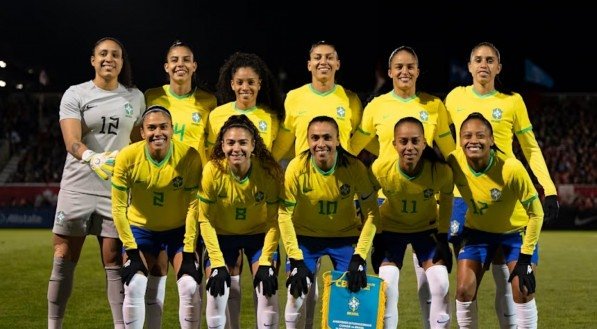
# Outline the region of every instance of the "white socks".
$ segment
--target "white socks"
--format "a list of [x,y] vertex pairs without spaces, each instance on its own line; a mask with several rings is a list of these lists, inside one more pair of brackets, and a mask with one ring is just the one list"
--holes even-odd
[[285,321],[287,329],[294,329],[299,328],[299,321],[301,317],[301,308],[305,299],[306,295],[303,295],[298,298],[294,298],[291,294],[289,289],[287,295],[287,301],[285,309]]
[[117,329],[124,329],[123,310],[124,291],[120,273],[121,266],[107,266],[105,268],[107,283],[107,292],[108,300],[110,305],[113,318],[114,328]]
[[[279,314],[278,293],[268,298],[260,293],[259,293],[257,287],[254,291],[257,298],[257,311],[256,315],[257,327],[259,329],[279,329]],[[259,288],[262,289],[262,286]]]
[[124,290],[125,294],[123,306],[123,316],[125,324],[125,328],[130,329],[143,329],[145,317],[145,295],[147,284],[147,277],[141,274],[135,274],[128,285],[124,284]]
[[534,299],[526,303],[515,303],[517,314],[517,324],[518,328],[523,329],[536,329],[538,325],[538,314],[535,299]]
[[427,276],[424,269],[419,265],[418,260],[414,251],[412,255],[415,273],[417,282],[417,286],[418,296],[421,313],[422,320],[424,329],[430,329],[430,319],[431,295]]
[[478,329],[478,321],[477,304],[476,300],[468,302],[461,302],[456,299],[456,308],[457,322],[460,329]]
[[226,311],[228,299],[229,297],[230,289],[225,283],[224,288],[225,288],[224,295],[220,296],[214,297],[207,291],[206,316],[206,320],[208,328],[213,329],[221,329],[225,327],[226,321]]
[[179,297],[179,322],[182,329],[197,329],[200,327],[201,319],[201,296],[199,286],[195,280],[191,276],[183,275],[177,282]]
[[449,281],[447,269],[444,265],[433,265],[426,270],[426,273],[429,285],[429,289],[431,294],[431,298],[429,322],[431,328],[449,328],[450,326],[449,293]]
[[386,283],[386,299],[384,321],[384,329],[396,329],[398,325],[398,298],[399,274],[399,270],[396,266],[392,265],[388,265],[379,267],[379,277],[383,279]]
[[495,307],[496,313],[499,323],[501,329],[516,329],[516,312],[511,285],[508,281],[509,275],[510,275],[509,270],[506,264],[492,264],[491,267],[496,288],[495,297]]

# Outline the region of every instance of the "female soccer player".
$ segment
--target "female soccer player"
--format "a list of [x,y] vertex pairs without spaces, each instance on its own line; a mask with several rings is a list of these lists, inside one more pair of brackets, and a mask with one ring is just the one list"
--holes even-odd
[[454,172],[454,181],[468,207],[463,235],[464,243],[458,255],[457,288],[456,296],[457,320],[460,328],[477,328],[477,291],[485,270],[498,250],[502,252],[510,273],[508,280],[511,284],[515,306],[516,328],[537,328],[537,309],[534,298],[535,286],[534,271],[538,261],[537,243],[543,220],[543,210],[533,183],[523,165],[516,159],[497,151],[491,123],[480,112],[474,112],[465,118],[459,130],[460,147],[449,156],[448,161]]
[[[198,64],[191,46],[183,41],[177,40],[169,48],[165,57],[164,69],[169,78],[169,84],[146,90],[145,95],[147,106],[160,105],[168,108],[172,116],[173,132],[172,137],[196,149],[199,153],[203,164],[207,163],[206,147],[205,142],[207,121],[210,111],[216,107],[216,97],[206,90],[197,86],[196,75]],[[164,300],[165,296],[167,272],[167,262],[157,262],[156,265],[165,264],[165,268],[155,267],[149,269],[146,298],[146,322],[149,329],[161,327]],[[198,264],[202,263],[201,259],[203,247],[198,252]],[[161,257],[167,257],[163,251]]]
[[[366,286],[366,259],[379,223],[379,210],[377,204],[377,196],[365,167],[361,162],[342,148],[339,139],[339,126],[333,118],[325,116],[317,116],[310,121],[307,128],[309,149],[290,161],[286,171],[279,217],[280,230],[290,263],[288,268],[289,276],[287,283],[288,293],[285,314],[286,328],[296,328],[305,295],[308,293],[319,258],[325,255],[330,257],[337,271],[348,271],[348,286],[351,291],[357,291]],[[356,215],[354,198],[355,194],[359,196],[364,216],[363,222]]]
[[[173,132],[170,112],[162,106],[156,105],[150,107],[144,112],[141,133],[143,140],[125,147],[117,156],[112,183],[112,210],[116,228],[123,243],[127,258],[121,272],[125,296],[123,306],[124,321],[127,328],[143,328],[146,313],[145,304],[148,269],[156,267],[167,268],[167,264],[155,264],[169,261],[177,274],[179,298],[179,320],[181,328],[199,328],[201,311],[199,302],[201,275],[196,266],[194,253],[183,253],[185,226],[195,221],[197,201],[195,197],[201,175],[201,163],[199,154],[195,149],[172,138]],[[162,252],[166,254],[167,258],[161,257]]]
[[[208,293],[207,298],[206,320],[209,328],[224,328],[226,321],[226,308],[231,280],[228,268],[236,266],[239,253],[242,249],[250,262],[257,296],[257,328],[278,328],[278,319],[277,276],[273,266],[274,256],[279,240],[277,221],[278,198],[282,182],[282,169],[268,151],[258,130],[246,115],[233,115],[224,124],[218,135],[210,160],[204,169],[200,190],[197,196],[199,200],[199,221],[201,234],[206,246],[210,262],[206,287]],[[184,251],[192,251],[194,232],[188,231]]]
[[96,235],[100,246],[102,263],[106,272],[108,300],[111,308],[115,328],[124,328],[122,313],[123,289],[119,273],[122,264],[121,245],[112,217],[109,176],[112,171],[117,151],[129,144],[135,126],[140,125],[141,113],[145,106],[142,93],[133,86],[130,62],[122,42],[107,36],[97,41],[93,47],[90,61],[96,75],[92,80],[70,87],[63,95],[60,106],[60,124],[65,145],[68,153],[64,167],[53,230],[54,261],[48,288],[48,329],[61,328],[68,300],[72,291],[74,271],[87,235]]
[[[257,54],[237,52],[229,57],[220,70],[217,86],[217,93],[220,105],[210,113],[209,117],[207,142],[210,153],[214,146],[221,128],[231,115],[245,114],[258,129],[259,134],[263,140],[267,149],[271,151],[272,144],[278,134],[279,124],[283,117],[284,110],[278,83],[264,61]],[[241,289],[240,282],[243,261],[241,252],[236,266],[229,266],[231,277],[230,294],[228,300],[228,314],[227,329],[241,329],[241,323],[240,317],[241,311]],[[277,252],[274,261],[279,262]]]
[[[395,125],[393,142],[396,153],[393,158],[388,157],[376,160],[372,167],[373,173],[386,198],[385,202],[380,207],[382,231],[380,244],[384,253],[378,275],[386,282],[386,312],[384,318],[384,328],[398,328],[398,298],[399,276],[406,248],[410,243],[420,266],[424,269],[431,296],[429,319],[423,319],[433,328],[449,328],[450,322],[449,299],[449,280],[448,275],[452,266],[452,255],[447,238],[454,188],[451,169],[427,144],[422,121],[412,117],[401,118]],[[439,194],[439,212],[437,208],[436,194]]]
[[[406,46],[400,46],[391,53],[388,60],[388,75],[392,80],[393,89],[389,92],[373,99],[365,108],[361,122],[358,128],[350,139],[350,150],[353,154],[357,154],[377,136],[380,144],[378,158],[395,158],[395,147],[393,143],[395,136],[394,124],[404,117],[415,117],[424,125],[425,139],[430,147],[435,142],[445,159],[455,147],[455,143],[449,128],[447,110],[440,99],[424,92],[417,92],[416,85],[420,72],[418,57],[413,48]],[[424,328],[429,328],[430,306],[429,302],[431,298],[424,269],[420,267],[415,255],[412,255],[417,279],[419,300]],[[374,269],[379,266],[379,258],[380,245],[376,245],[372,258]]]
[[[456,87],[447,96],[445,102],[449,114],[450,120],[454,125],[458,142],[460,134],[459,129],[467,116],[473,112],[480,112],[490,121],[495,132],[495,143],[507,156],[514,157],[512,145],[513,135],[517,138],[527,161],[542,187],[546,196],[544,201],[545,221],[556,220],[558,211],[557,191],[549,173],[540,148],[535,138],[524,101],[519,94],[497,89],[497,80],[502,68],[500,53],[494,45],[488,42],[481,42],[472,49],[469,60],[468,68],[473,80],[473,85]],[[495,307],[501,328],[514,328],[516,323],[514,306],[510,286],[507,282],[509,271],[503,261],[503,257],[498,253],[492,269],[493,276],[496,283]],[[457,252],[462,238],[461,234],[464,226],[464,215],[466,211],[465,201],[456,194],[451,223],[451,230],[449,238]]]

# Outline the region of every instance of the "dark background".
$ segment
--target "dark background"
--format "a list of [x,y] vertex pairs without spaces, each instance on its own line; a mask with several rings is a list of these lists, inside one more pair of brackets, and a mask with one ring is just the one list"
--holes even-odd
[[30,79],[34,84],[43,68],[51,82],[42,89],[63,91],[70,85],[91,79],[94,73],[89,63],[92,45],[101,37],[112,36],[122,41],[130,54],[136,84],[142,90],[166,83],[166,76],[162,69],[166,50],[174,40],[181,39],[193,45],[199,66],[199,78],[211,87],[216,82],[219,67],[229,55],[236,51],[254,52],[264,58],[274,73],[286,72],[283,90],[291,89],[310,81],[310,76],[306,69],[307,52],[312,42],[324,39],[337,44],[342,66],[337,78],[340,83],[363,94],[373,89],[375,64],[381,61],[385,70],[389,53],[399,45],[411,45],[419,55],[421,73],[418,89],[438,93],[446,93],[457,83],[449,79],[450,63],[466,64],[472,47],[483,40],[493,42],[502,53],[503,70],[500,79],[507,86],[516,90],[529,87],[524,80],[524,60],[528,58],[548,73],[556,83],[548,91],[571,92],[597,92],[594,42],[596,29],[592,23],[596,19],[588,9],[564,5],[549,7],[540,2],[522,2],[523,6],[493,1],[485,5],[477,3],[438,6],[422,3],[395,1],[384,3],[366,1],[357,6],[349,6],[344,2],[312,1],[267,3],[260,1],[114,1],[22,1],[14,0],[3,4],[0,10],[0,58],[8,63],[8,67],[0,70],[0,78],[10,75],[11,81]]

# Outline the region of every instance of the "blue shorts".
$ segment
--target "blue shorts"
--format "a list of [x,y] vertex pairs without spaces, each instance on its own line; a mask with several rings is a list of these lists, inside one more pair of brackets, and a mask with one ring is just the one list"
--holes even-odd
[[404,255],[408,244],[411,244],[413,251],[416,255],[421,267],[423,262],[433,258],[435,254],[435,249],[437,244],[434,237],[437,231],[435,230],[427,230],[427,231],[411,233],[402,233],[383,231],[381,236],[385,249],[385,256],[383,261],[388,262],[394,262],[400,269],[402,268]]
[[[317,261],[323,256],[327,255],[330,257],[334,269],[343,272],[348,270],[348,266],[352,257],[358,238],[357,236],[353,237],[320,237],[300,236],[297,237],[299,247],[303,254],[303,258],[306,265],[312,273],[316,273]],[[286,267],[286,271],[290,272],[290,265],[289,260],[287,260]]]
[[[486,268],[492,261],[498,248],[502,248],[506,264],[518,260],[524,237],[524,232],[517,232],[504,234],[496,233],[490,233],[466,228],[463,234],[464,238],[462,247],[458,255],[458,260],[471,260],[481,262]],[[537,245],[531,258],[533,264],[538,265],[538,245]]]
[[462,197],[454,197],[453,202],[453,206],[450,225],[450,230],[448,238],[451,243],[456,246],[461,245],[462,241],[462,234],[464,227],[466,211],[469,208]]
[[145,253],[148,253],[157,257],[161,251],[166,250],[169,259],[173,258],[175,254],[183,251],[185,227],[184,226],[166,231],[151,231],[147,229],[134,226],[130,226],[139,250]]
[[[249,235],[218,235],[218,241],[225,263],[229,267],[235,267],[237,263],[239,253],[242,249],[250,264],[257,262],[261,256],[264,243],[265,233]],[[204,263],[205,267],[210,267],[211,265],[208,255],[205,256]],[[273,255],[273,259],[275,262],[279,261],[279,253],[277,250]]]

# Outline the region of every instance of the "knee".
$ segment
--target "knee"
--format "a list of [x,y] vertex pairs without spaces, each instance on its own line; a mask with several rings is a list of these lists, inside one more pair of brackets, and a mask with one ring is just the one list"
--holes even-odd
[[147,285],[147,277],[141,274],[135,274],[128,285],[124,284],[125,290],[125,295],[130,298],[144,298]]
[[475,294],[475,293],[474,289],[471,289],[469,285],[465,285],[460,283],[457,284],[456,295],[456,299],[461,302],[468,302],[473,301]]

